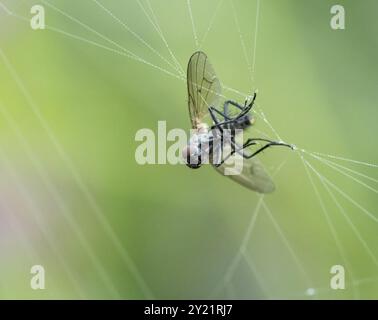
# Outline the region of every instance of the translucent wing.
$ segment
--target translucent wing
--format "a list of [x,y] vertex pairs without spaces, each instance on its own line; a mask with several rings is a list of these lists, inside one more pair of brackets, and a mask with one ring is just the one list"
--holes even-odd
[[[259,159],[255,157],[250,159],[245,159],[241,156],[232,156],[232,162],[223,164],[219,167],[214,167],[218,172],[232,179],[242,185],[254,191],[261,193],[270,193],[274,191],[275,187],[274,183],[268,173],[267,173]],[[242,168],[241,172],[239,171],[235,171],[233,172],[238,174],[231,175],[233,168]],[[229,154],[226,147],[223,154]],[[225,174],[227,169],[229,174],[225,175]]]
[[205,53],[198,51],[193,54],[190,59],[188,64],[187,73],[188,102],[190,118],[191,118],[192,127],[196,128],[197,126],[208,113],[208,107],[216,105],[221,93],[221,86],[216,74]]

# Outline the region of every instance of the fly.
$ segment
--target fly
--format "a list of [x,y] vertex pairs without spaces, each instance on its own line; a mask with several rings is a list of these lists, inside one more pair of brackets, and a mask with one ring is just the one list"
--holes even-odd
[[[256,156],[261,152],[272,146],[283,146],[292,148],[292,146],[283,142],[260,138],[250,138],[240,144],[237,140],[237,131],[244,130],[252,126],[255,120],[250,113],[256,99],[256,91],[251,99],[247,99],[243,105],[231,100],[226,100],[220,110],[216,106],[220,105],[221,85],[212,66],[204,52],[199,51],[190,56],[187,71],[188,106],[192,128],[194,132],[182,153],[188,167],[194,169],[198,168],[209,159],[217,171],[224,175],[228,165],[226,160],[237,153],[242,157],[235,157],[235,161],[241,161],[242,171],[236,175],[227,175],[232,179],[250,189],[262,193],[269,193],[275,190],[274,183]],[[211,122],[210,126],[206,123],[205,118],[210,114]],[[265,145],[251,152],[251,148],[256,147],[262,143]]]

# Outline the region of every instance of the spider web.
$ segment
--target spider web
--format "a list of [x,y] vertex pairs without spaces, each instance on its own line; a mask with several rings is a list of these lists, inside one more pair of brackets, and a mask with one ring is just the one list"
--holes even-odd
[[[345,239],[340,234],[337,221],[345,221],[354,240],[349,240],[369,257],[372,269],[378,270],[378,259],[374,243],[366,239],[365,230],[367,225],[373,225],[375,230],[378,217],[364,202],[363,197],[359,199],[348,190],[348,186],[356,187],[365,194],[378,193],[376,174],[378,164],[326,153],[312,151],[297,146],[293,157],[272,166],[272,175],[278,178],[284,172],[288,162],[295,161],[301,164],[297,168],[298,174],[306,178],[306,188],[312,189],[311,205],[318,207],[333,246],[338,253],[337,262],[345,267],[347,274],[347,285],[353,298],[361,298],[363,285],[378,283],[378,272],[373,272],[370,276],[362,278],[355,275],[355,263],[344,243]],[[325,273],[322,281],[313,277],[313,270],[298,252],[298,246],[293,244],[293,235],[288,235],[279,216],[280,211],[271,200],[261,194],[257,200],[248,225],[243,234],[241,243],[214,289],[208,296],[219,298],[238,298],[246,296],[239,290],[241,282],[246,282],[244,267],[251,273],[251,284],[255,289],[249,298],[319,298],[328,297],[336,291],[325,285],[329,278],[329,273]],[[88,5],[95,5],[101,13],[113,19],[115,25],[125,32],[147,52],[155,56],[159,62],[152,62],[143,55],[132,50],[93,27],[83,22],[81,18],[60,8],[56,2],[41,0],[45,6],[69,20],[74,25],[86,31],[91,36],[85,36],[53,26],[47,25],[48,30],[102,50],[119,55],[157,71],[166,76],[185,82],[186,78],[183,65],[170,43],[167,30],[162,30],[161,19],[155,10],[157,4],[148,0],[136,0],[140,19],[144,19],[166,50],[157,49],[145,35],[137,33],[125,19],[108,8],[108,4],[99,0],[88,1]],[[212,1],[212,13],[207,21],[201,21],[205,28],[199,27],[198,16],[199,0],[184,0],[179,3],[187,14],[193,37],[193,51],[203,48],[211,37],[214,25],[220,12],[229,11],[231,16],[230,27],[235,28],[235,36],[240,40],[240,48],[233,52],[245,61],[249,85],[256,88],[257,82],[259,33],[262,12],[264,8],[261,0],[254,0],[256,17],[248,22],[249,28],[254,32],[245,33],[240,16],[240,1],[234,0],[228,1],[224,0]],[[145,297],[154,297],[153,293],[111,227],[100,207],[67,154],[42,116],[37,105],[4,51],[0,47],[0,57],[38,119],[42,128],[46,131],[59,154],[95,215],[101,224],[138,284]],[[43,169],[43,165],[28,144],[22,130],[7,111],[6,107],[0,103],[0,109],[4,118],[12,128],[24,146],[25,150],[40,176],[50,191],[61,212],[84,247],[97,271],[112,297],[121,297],[107,272],[70,211],[65,205],[51,179]],[[271,279],[272,272],[284,277],[289,275],[279,273],[279,267],[273,267],[260,262],[262,255],[255,243],[269,240],[255,233],[263,229],[259,224],[271,229],[270,234],[275,233],[276,237],[274,244],[281,247],[283,253],[279,258],[292,265],[293,280],[303,288],[281,293]],[[19,180],[12,164],[4,153],[0,151],[2,160],[17,188],[26,200],[40,229],[52,248],[56,247],[43,223],[37,204]],[[262,105],[258,104],[253,114],[265,125],[252,129],[265,137],[275,138],[281,141],[284,134],[275,128],[266,115]],[[11,19],[17,19],[29,24],[29,18],[14,12],[10,4],[0,1],[0,8]],[[243,100],[249,95],[223,83],[226,92],[223,97],[233,94]],[[75,276],[56,250],[53,250],[62,263],[69,279],[76,284]],[[9,223],[15,230],[19,230],[17,218]],[[85,296],[80,287],[76,285],[76,290],[81,297]],[[345,185],[341,185],[333,180],[345,179]],[[32,247],[28,252],[38,255]],[[25,247],[29,242],[24,239]]]

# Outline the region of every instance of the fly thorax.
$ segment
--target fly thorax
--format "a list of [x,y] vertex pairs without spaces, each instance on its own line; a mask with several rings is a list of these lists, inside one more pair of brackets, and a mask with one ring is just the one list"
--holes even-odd
[[199,134],[208,133],[209,130],[209,126],[205,123],[198,123],[197,126],[197,131]]

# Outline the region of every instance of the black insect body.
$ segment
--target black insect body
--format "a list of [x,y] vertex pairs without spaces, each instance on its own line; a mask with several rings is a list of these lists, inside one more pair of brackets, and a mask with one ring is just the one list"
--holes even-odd
[[[187,72],[188,103],[190,118],[194,132],[182,153],[188,167],[195,169],[210,160],[214,168],[223,175],[227,175],[234,180],[250,189],[262,193],[268,193],[274,191],[274,183],[263,167],[261,163],[255,156],[272,146],[278,146],[293,147],[285,143],[259,138],[250,138],[243,142],[238,142],[238,134],[253,125],[255,121],[250,112],[253,108],[256,97],[256,92],[250,101],[246,101],[243,106],[231,100],[226,100],[220,110],[218,106],[221,95],[221,85],[205,53],[199,51],[194,53],[189,60]],[[238,165],[242,170],[236,174],[230,174],[226,171],[232,169],[227,160],[235,154],[240,155],[234,159],[232,166]],[[211,127],[206,123],[205,118],[210,115],[212,122]],[[260,147],[252,151],[250,147]]]

